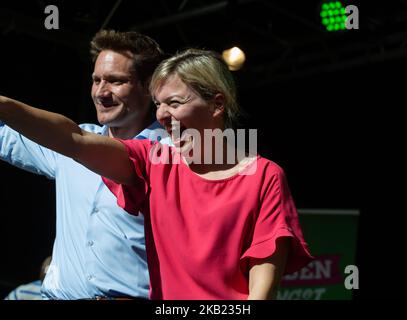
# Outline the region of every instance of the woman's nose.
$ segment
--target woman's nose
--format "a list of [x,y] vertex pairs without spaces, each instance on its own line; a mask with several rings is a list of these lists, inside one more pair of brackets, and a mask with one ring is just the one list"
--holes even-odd
[[163,103],[161,103],[158,107],[156,113],[157,120],[163,120],[171,117],[171,115],[168,111],[168,106]]
[[163,104],[161,104],[158,108],[156,112],[156,117],[158,121],[161,125],[167,129],[171,127],[172,116],[167,105]]

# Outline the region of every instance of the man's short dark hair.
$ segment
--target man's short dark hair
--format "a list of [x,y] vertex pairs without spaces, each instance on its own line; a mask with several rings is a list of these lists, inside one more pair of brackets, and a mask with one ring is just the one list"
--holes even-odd
[[158,64],[163,60],[164,54],[156,41],[149,37],[135,31],[121,32],[113,30],[100,30],[94,37],[91,42],[91,46],[90,51],[92,59],[95,62],[101,51],[107,50],[111,50],[115,52],[124,53],[130,52],[132,54],[134,62],[134,70],[139,81],[144,85],[150,78]]

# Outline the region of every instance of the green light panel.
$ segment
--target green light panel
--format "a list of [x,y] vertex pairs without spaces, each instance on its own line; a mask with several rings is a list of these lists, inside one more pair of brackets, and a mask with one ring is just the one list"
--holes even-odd
[[322,24],[323,24],[327,31],[331,32],[335,31],[344,30],[346,29],[346,21],[347,17],[345,9],[340,1],[332,1],[330,2],[322,3],[320,15]]

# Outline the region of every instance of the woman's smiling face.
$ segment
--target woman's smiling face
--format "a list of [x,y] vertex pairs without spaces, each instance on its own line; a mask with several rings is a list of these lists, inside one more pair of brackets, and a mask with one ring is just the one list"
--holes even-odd
[[175,129],[180,130],[180,135],[186,129],[195,129],[203,136],[204,129],[214,129],[219,127],[215,110],[215,105],[214,101],[205,101],[197,92],[187,85],[176,75],[171,75],[154,93],[154,101],[157,107],[157,119],[161,124],[169,133],[172,136],[174,144],[178,138],[173,134]]

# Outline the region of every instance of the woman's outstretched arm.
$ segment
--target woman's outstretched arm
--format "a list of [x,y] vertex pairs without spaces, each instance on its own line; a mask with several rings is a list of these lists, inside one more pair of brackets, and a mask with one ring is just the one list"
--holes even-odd
[[84,131],[78,125],[68,118],[59,114],[31,107],[21,102],[0,95],[0,120],[33,141],[57,152],[74,159],[95,172],[101,175],[120,183],[131,185],[135,178],[132,167],[125,148],[123,144],[116,140]]

